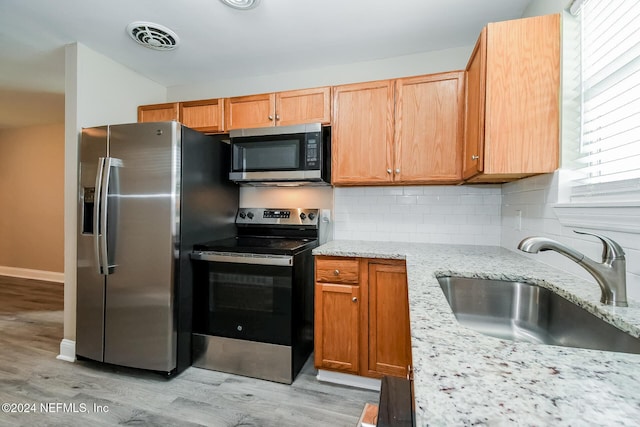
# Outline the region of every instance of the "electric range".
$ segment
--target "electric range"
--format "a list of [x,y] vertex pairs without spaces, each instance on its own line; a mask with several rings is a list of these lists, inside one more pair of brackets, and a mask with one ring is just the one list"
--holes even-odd
[[195,244],[191,257],[194,265],[193,366],[286,383],[292,382],[313,349],[313,264],[312,249],[319,245],[321,223],[318,209],[288,209],[240,208],[236,216],[237,236],[229,238]]

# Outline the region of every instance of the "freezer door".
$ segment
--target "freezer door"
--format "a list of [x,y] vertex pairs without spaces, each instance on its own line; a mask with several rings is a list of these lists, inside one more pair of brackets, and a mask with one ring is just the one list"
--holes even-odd
[[112,175],[118,183],[109,189],[108,202],[110,208],[106,243],[109,266],[105,294],[105,334],[104,361],[113,364],[168,372],[174,369],[176,364],[176,321],[174,313],[174,276],[178,253],[180,160],[180,125],[174,122],[110,125],[109,157],[116,160]]
[[79,150],[77,257],[77,287],[76,354],[88,358],[99,361],[103,361],[104,325],[104,292],[105,276],[100,274],[99,269],[97,248],[98,238],[99,196],[96,192],[96,186],[100,187],[99,164],[99,159],[107,156],[107,141],[108,127],[100,127],[83,129]]

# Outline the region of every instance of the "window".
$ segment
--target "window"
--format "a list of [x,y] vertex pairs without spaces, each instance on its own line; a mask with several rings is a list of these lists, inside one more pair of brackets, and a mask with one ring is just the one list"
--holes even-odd
[[577,157],[571,168],[575,174],[572,179],[571,202],[619,202],[640,201],[640,0],[616,0],[608,1],[586,0],[574,0],[570,12],[579,14],[581,23],[581,42],[580,139]]

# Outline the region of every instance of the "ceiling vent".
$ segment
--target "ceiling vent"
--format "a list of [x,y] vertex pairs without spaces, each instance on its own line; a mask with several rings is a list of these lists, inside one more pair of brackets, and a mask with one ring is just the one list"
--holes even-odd
[[223,4],[236,9],[245,10],[251,9],[257,6],[258,5],[260,0],[221,0]]
[[178,37],[171,29],[155,23],[138,21],[139,22],[133,22],[127,26],[127,32],[136,42],[145,47],[156,50],[165,51],[175,49],[180,41]]

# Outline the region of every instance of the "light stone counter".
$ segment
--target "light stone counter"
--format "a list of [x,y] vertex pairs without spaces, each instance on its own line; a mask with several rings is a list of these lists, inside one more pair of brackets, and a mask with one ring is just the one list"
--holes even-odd
[[435,277],[446,275],[524,281],[549,288],[635,336],[640,336],[640,302],[631,300],[628,308],[616,308],[600,305],[600,291],[597,285],[560,271],[512,251],[500,247],[356,241],[333,241],[314,249],[313,255],[352,256],[357,257],[406,259],[414,372],[414,384],[417,426],[477,425],[576,426],[587,425],[638,426],[640,422],[640,355],[532,344],[496,339],[473,331],[458,324]]

